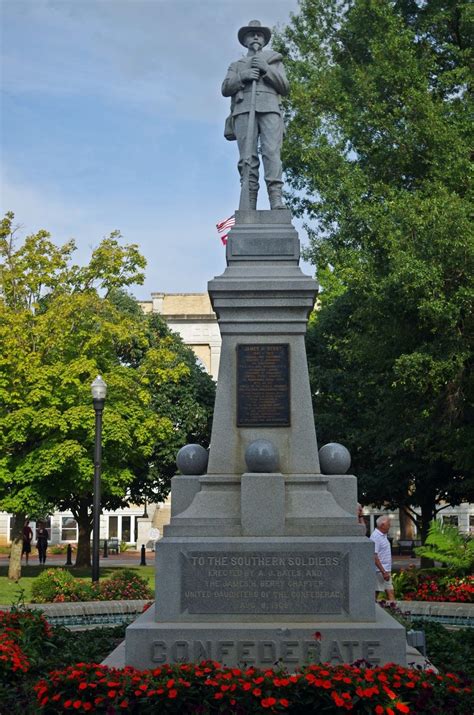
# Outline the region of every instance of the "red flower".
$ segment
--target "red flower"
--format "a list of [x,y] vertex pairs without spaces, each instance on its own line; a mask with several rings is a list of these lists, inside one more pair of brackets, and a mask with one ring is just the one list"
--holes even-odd
[[395,704],[395,706],[398,711],[405,714],[410,713],[410,708],[405,704],[401,702]]
[[271,707],[276,704],[277,700],[276,699],[272,697],[267,697],[269,698],[263,699],[262,698],[261,703],[262,707],[267,708]]
[[344,706],[345,703],[343,699],[338,695],[336,691],[332,691],[331,693],[331,697],[337,706],[340,707]]
[[168,692],[168,698],[172,699],[177,697],[178,691],[175,689],[170,689]]
[[289,705],[289,701],[286,699],[280,699],[278,703],[284,707],[288,707]]
[[376,715],[383,715],[385,711],[384,712],[384,707],[380,705],[376,705],[375,710],[376,711],[374,711]]

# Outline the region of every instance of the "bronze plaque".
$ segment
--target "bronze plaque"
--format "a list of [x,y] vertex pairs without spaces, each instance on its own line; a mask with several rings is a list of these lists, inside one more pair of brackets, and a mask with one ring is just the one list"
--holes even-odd
[[289,344],[238,344],[237,349],[237,427],[285,427],[290,426],[290,389],[289,366]]
[[347,610],[345,595],[347,591],[348,565],[347,555],[337,551],[307,551],[306,552],[274,551],[227,551],[217,552],[195,551],[182,555],[181,609],[191,614],[227,613],[232,614],[340,614]]

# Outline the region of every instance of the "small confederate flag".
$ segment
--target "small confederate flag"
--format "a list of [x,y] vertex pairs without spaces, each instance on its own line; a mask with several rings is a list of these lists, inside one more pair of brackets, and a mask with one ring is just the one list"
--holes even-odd
[[219,234],[221,234],[220,237],[224,247],[227,243],[228,234],[230,230],[235,223],[235,218],[236,217],[232,216],[216,224],[216,227]]

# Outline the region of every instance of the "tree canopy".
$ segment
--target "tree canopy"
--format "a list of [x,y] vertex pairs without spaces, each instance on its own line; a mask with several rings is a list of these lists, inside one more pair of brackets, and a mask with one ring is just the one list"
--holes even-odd
[[308,349],[319,441],[340,440],[350,448],[364,501],[379,504],[421,506],[423,534],[443,500],[455,504],[474,497],[474,387],[472,374],[474,245],[471,224],[470,146],[472,142],[470,72],[472,57],[472,5],[457,1],[374,0],[301,0],[299,13],[277,39],[278,49],[284,53],[292,90],[288,100],[284,164],[296,213],[307,216],[310,241],[307,255],[316,266],[322,288],[320,310],[313,316],[308,335]]
[[22,516],[56,508],[71,511],[79,523],[80,541],[78,561],[88,561],[92,501],[94,422],[90,386],[97,373],[102,375],[108,386],[103,423],[102,508],[114,509],[135,500],[140,503],[145,497],[159,499],[167,495],[177,449],[191,439],[207,444],[214,392],[212,380],[197,366],[193,353],[171,332],[158,315],[148,319],[134,300],[123,291],[126,286],[142,282],[145,262],[135,245],[122,246],[118,232],[103,240],[93,252],[88,265],[82,267],[72,263],[73,241],[57,248],[45,230],[27,237],[21,245],[16,245],[11,213],[2,222],[0,240],[1,272],[0,321],[1,362],[0,367],[0,508]]

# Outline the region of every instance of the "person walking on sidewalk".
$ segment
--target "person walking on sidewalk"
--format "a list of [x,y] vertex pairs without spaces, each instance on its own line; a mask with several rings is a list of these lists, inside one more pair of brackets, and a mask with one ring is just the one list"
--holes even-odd
[[40,565],[46,563],[46,557],[48,545],[48,534],[47,530],[43,524],[41,524],[37,531],[37,546]]
[[391,525],[389,516],[381,515],[376,521],[376,527],[370,537],[375,545],[375,561],[376,577],[375,598],[381,592],[385,592],[390,603],[395,602],[394,590],[391,575],[392,561],[391,546],[387,536]]
[[22,537],[22,552],[21,556],[25,555],[25,559],[26,565],[28,565],[29,557],[30,552],[31,554],[31,542],[33,538],[33,532],[31,528],[27,519],[24,524],[23,528]]

